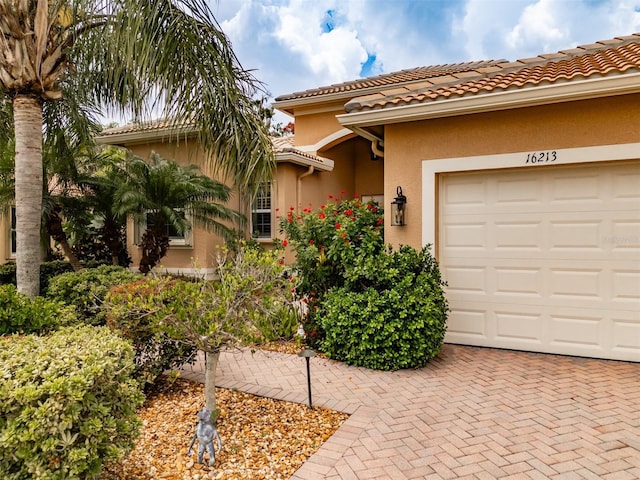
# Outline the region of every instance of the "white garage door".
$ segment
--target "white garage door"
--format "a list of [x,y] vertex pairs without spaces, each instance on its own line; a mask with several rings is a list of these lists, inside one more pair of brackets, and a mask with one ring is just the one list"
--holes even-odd
[[439,211],[438,252],[451,310],[446,342],[622,360],[640,361],[640,161],[564,167],[537,166],[515,170],[500,170],[439,175]]

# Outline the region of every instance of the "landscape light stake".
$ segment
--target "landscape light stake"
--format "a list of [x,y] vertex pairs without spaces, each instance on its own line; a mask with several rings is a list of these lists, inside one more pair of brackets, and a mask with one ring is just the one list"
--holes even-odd
[[310,358],[316,356],[316,353],[313,349],[305,348],[304,350],[298,353],[299,357],[305,358],[306,362],[307,376],[308,392],[309,404],[309,408],[312,409],[312,394],[311,389],[310,366]]

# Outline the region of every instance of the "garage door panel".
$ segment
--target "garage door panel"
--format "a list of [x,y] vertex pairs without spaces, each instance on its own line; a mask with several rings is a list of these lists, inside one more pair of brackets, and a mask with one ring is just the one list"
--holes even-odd
[[461,308],[451,309],[446,341],[453,343],[561,354],[607,358],[622,360],[640,361],[640,318],[631,318],[628,312],[611,312],[603,310],[558,308],[555,312],[544,314],[533,306],[466,304],[461,302]]
[[637,346],[640,342],[640,318],[619,318],[615,316],[612,321],[613,325],[612,338],[612,350],[623,358],[634,359],[640,360],[640,347]]
[[486,345],[489,338],[488,332],[486,330],[488,325],[490,325],[486,318],[487,314],[487,310],[475,308],[473,305],[466,305],[460,301],[459,307],[451,310],[448,325],[447,336],[457,339],[458,343],[468,343],[474,345]]
[[640,305],[640,271],[624,268],[611,271],[612,299],[615,302],[630,302],[634,305]]
[[438,253],[451,309],[447,342],[626,360],[640,361],[640,163],[628,163],[496,172],[479,172],[441,176]]

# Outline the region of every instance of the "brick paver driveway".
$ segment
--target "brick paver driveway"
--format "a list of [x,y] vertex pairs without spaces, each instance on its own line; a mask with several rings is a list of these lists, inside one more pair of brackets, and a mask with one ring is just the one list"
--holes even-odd
[[[327,479],[505,479],[640,479],[640,364],[446,345],[441,356],[424,369],[383,373],[344,365],[316,357],[311,360],[313,404],[347,412],[352,416],[292,478],[296,480]],[[306,370],[304,360],[293,355],[244,351],[222,354],[217,375],[218,385],[268,397],[303,403],[307,402]],[[187,377],[202,381],[201,367],[196,365]]]

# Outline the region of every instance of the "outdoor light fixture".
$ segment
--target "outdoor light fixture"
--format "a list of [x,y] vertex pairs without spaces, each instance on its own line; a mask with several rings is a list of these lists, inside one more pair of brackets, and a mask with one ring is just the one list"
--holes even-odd
[[401,186],[397,186],[397,195],[391,203],[391,226],[405,226],[405,207],[407,202],[407,198],[403,194]]
[[298,356],[306,359],[307,378],[308,392],[309,408],[313,408],[312,405],[311,381],[310,372],[310,358],[315,357],[316,353],[313,349],[306,348],[298,354]]

